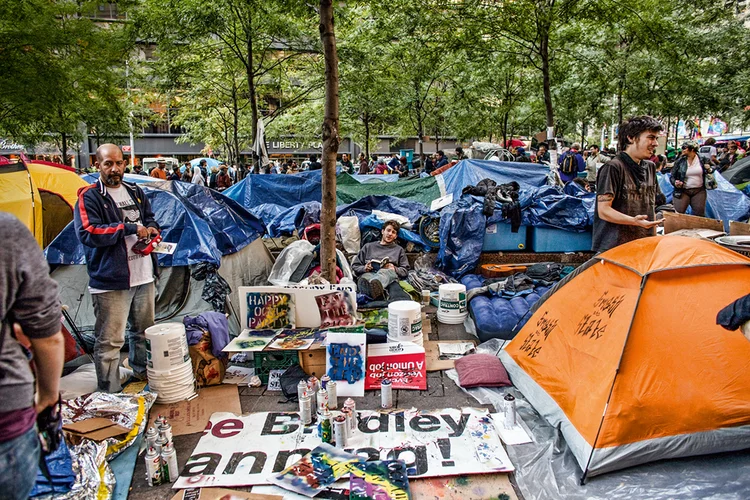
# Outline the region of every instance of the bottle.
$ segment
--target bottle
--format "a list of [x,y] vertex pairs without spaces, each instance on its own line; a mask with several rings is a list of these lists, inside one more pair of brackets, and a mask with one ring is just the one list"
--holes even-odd
[[304,425],[310,425],[312,422],[311,401],[310,397],[305,390],[302,395],[299,399],[300,413],[300,419]]
[[327,383],[326,388],[328,395],[328,409],[337,409],[338,404],[337,403],[337,385],[335,381],[332,380]]
[[149,447],[145,455],[146,477],[149,486],[156,486],[161,484],[162,480],[162,475],[161,458],[159,453],[157,453],[154,447]]
[[321,388],[317,394],[317,410],[318,414],[323,414],[328,408],[328,404],[329,400],[328,393],[325,388]]
[[329,410],[326,409],[324,413],[320,416],[318,426],[319,436],[322,442],[325,443],[331,444],[333,439],[332,434],[331,414]]
[[164,446],[161,454],[162,466],[162,477],[164,482],[172,483],[172,482],[176,481],[179,475],[176,452],[171,443]]
[[381,407],[385,409],[392,408],[393,404],[392,383],[387,379],[383,379],[381,383]]

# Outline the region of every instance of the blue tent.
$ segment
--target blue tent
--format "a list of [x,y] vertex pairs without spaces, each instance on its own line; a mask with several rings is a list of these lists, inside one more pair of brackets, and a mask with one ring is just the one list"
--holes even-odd
[[241,181],[224,191],[225,195],[245,207],[254,208],[264,204],[273,204],[285,209],[305,202],[316,201],[320,202],[322,190],[322,170],[301,172],[293,175],[284,174],[248,175]]
[[488,160],[471,160],[462,160],[441,175],[445,185],[446,194],[452,193],[454,200],[458,200],[461,196],[462,189],[466,186],[473,185],[486,178],[492,179],[499,184],[515,181],[519,183],[522,188],[539,187],[546,185],[550,167],[544,165],[525,162],[500,162]]
[[[178,243],[174,255],[158,254],[159,266],[185,266],[205,261],[220,266],[222,256],[237,252],[265,233],[265,225],[237,203],[208,188],[187,183],[162,181],[157,184],[142,186],[150,202],[157,221],[161,227],[164,242]],[[74,226],[71,222],[45,250],[49,264],[85,264],[83,249],[76,236]]]

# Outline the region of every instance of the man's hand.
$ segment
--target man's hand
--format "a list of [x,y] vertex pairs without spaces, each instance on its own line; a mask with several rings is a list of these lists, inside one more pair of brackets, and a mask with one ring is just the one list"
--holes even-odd
[[145,239],[149,237],[149,228],[145,227],[141,225],[138,225],[137,228],[136,234],[139,240],[140,239]]
[[394,270],[394,271],[396,270],[396,266],[394,265],[395,264],[389,263],[384,267],[387,269]]
[[634,217],[634,223],[633,225],[645,228],[651,228],[660,225],[663,221],[649,221],[647,215],[638,215]]
[[159,231],[156,228],[152,227],[147,227],[148,232],[148,236],[149,238],[153,238],[159,235]]
[[373,269],[372,263],[369,261],[368,261],[365,266],[365,271],[367,272],[371,272]]

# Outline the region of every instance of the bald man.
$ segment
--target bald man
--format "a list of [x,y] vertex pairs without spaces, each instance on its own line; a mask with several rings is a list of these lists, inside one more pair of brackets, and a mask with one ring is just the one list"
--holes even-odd
[[145,329],[153,325],[155,300],[154,275],[157,267],[155,254],[144,256],[131,250],[138,240],[152,237],[158,234],[158,227],[148,200],[141,188],[122,180],[126,164],[119,146],[105,143],[97,149],[95,166],[100,172],[99,181],[79,190],[79,197],[75,207],[74,220],[77,235],[83,246],[89,278],[89,286],[96,318],[94,356],[99,390],[106,392],[120,392],[120,351],[124,344],[128,329],[129,361],[137,379],[146,379]]

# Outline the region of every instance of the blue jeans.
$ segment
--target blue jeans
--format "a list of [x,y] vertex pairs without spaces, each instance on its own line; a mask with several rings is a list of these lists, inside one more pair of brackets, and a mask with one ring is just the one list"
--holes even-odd
[[398,275],[394,270],[390,269],[381,269],[376,272],[369,272],[365,273],[360,277],[370,281],[375,279],[381,282],[385,290],[389,285],[395,281],[398,281]]
[[99,390],[112,393],[122,391],[119,374],[120,360],[120,351],[124,344],[126,328],[129,333],[128,337],[129,347],[129,363],[136,376],[142,378],[146,377],[146,360],[145,329],[154,324],[155,297],[155,286],[153,282],[124,290],[109,291],[92,295],[95,317],[95,335],[94,358]]
[[40,453],[40,446],[37,434],[36,425],[24,434],[8,441],[0,442],[0,500],[26,500],[35,485]]

